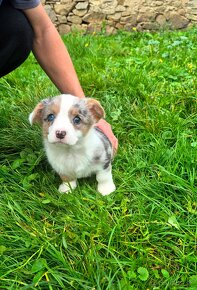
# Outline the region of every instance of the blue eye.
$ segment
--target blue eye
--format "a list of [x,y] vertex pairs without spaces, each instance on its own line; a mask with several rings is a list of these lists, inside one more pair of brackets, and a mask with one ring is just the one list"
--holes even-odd
[[54,121],[55,117],[55,115],[53,114],[49,114],[47,117],[47,121],[52,122]]
[[81,122],[81,118],[79,116],[75,116],[73,119],[73,123],[76,125],[80,124]]

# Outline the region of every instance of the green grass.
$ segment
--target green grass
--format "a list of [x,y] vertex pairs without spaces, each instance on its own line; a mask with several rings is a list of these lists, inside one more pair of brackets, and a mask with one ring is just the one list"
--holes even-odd
[[197,28],[192,28],[186,31],[151,33],[146,32],[120,33],[114,36],[73,34],[64,37],[86,95],[97,98],[105,108],[107,119],[112,125],[114,132],[119,139],[119,150],[113,164],[113,174],[117,188],[116,192],[107,197],[102,197],[96,190],[96,183],[94,178],[79,181],[79,186],[73,193],[66,195],[59,194],[57,190],[60,180],[48,164],[43,150],[40,130],[38,126],[31,127],[28,123],[28,115],[39,100],[58,93],[32,56],[18,69],[0,80],[0,217],[0,289],[47,289],[51,290],[62,289],[128,290],[133,289],[169,290],[184,289],[193,290],[197,289],[197,143],[196,126],[197,122],[196,75],[196,38]]

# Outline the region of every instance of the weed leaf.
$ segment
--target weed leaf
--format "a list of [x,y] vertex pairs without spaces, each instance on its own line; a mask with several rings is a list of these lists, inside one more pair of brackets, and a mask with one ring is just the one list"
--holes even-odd
[[137,270],[137,271],[139,275],[139,279],[142,281],[146,281],[149,277],[149,273],[147,269],[143,267],[139,267]]
[[168,218],[168,223],[172,226],[178,229],[180,229],[180,227],[177,220],[175,215],[172,216]]
[[161,272],[164,278],[168,279],[170,276],[168,271],[164,269],[162,269]]

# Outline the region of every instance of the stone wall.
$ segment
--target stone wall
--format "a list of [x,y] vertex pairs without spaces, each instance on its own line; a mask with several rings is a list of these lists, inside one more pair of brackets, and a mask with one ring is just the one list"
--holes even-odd
[[74,30],[83,30],[89,32],[99,32],[104,28],[107,34],[114,33],[119,29],[132,30],[155,30],[163,28],[178,29],[186,28],[193,23],[197,24],[197,0],[119,0],[42,0],[43,3],[47,12],[60,33],[60,34],[64,34]]

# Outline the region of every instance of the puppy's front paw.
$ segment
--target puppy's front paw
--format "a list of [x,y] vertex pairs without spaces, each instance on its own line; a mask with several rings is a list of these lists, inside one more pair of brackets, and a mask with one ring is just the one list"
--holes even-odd
[[97,188],[98,190],[103,196],[108,195],[116,190],[115,184],[112,182],[106,182],[104,183],[100,183],[98,184],[98,188]]
[[59,192],[63,193],[67,193],[71,192],[72,189],[71,188],[69,185],[69,183],[67,183],[63,182],[59,187],[59,189],[58,187]]
[[72,190],[76,188],[77,184],[76,185],[76,181],[73,181],[69,182],[64,182],[60,185],[58,190],[60,191],[58,192],[64,193],[68,193],[72,191]]

